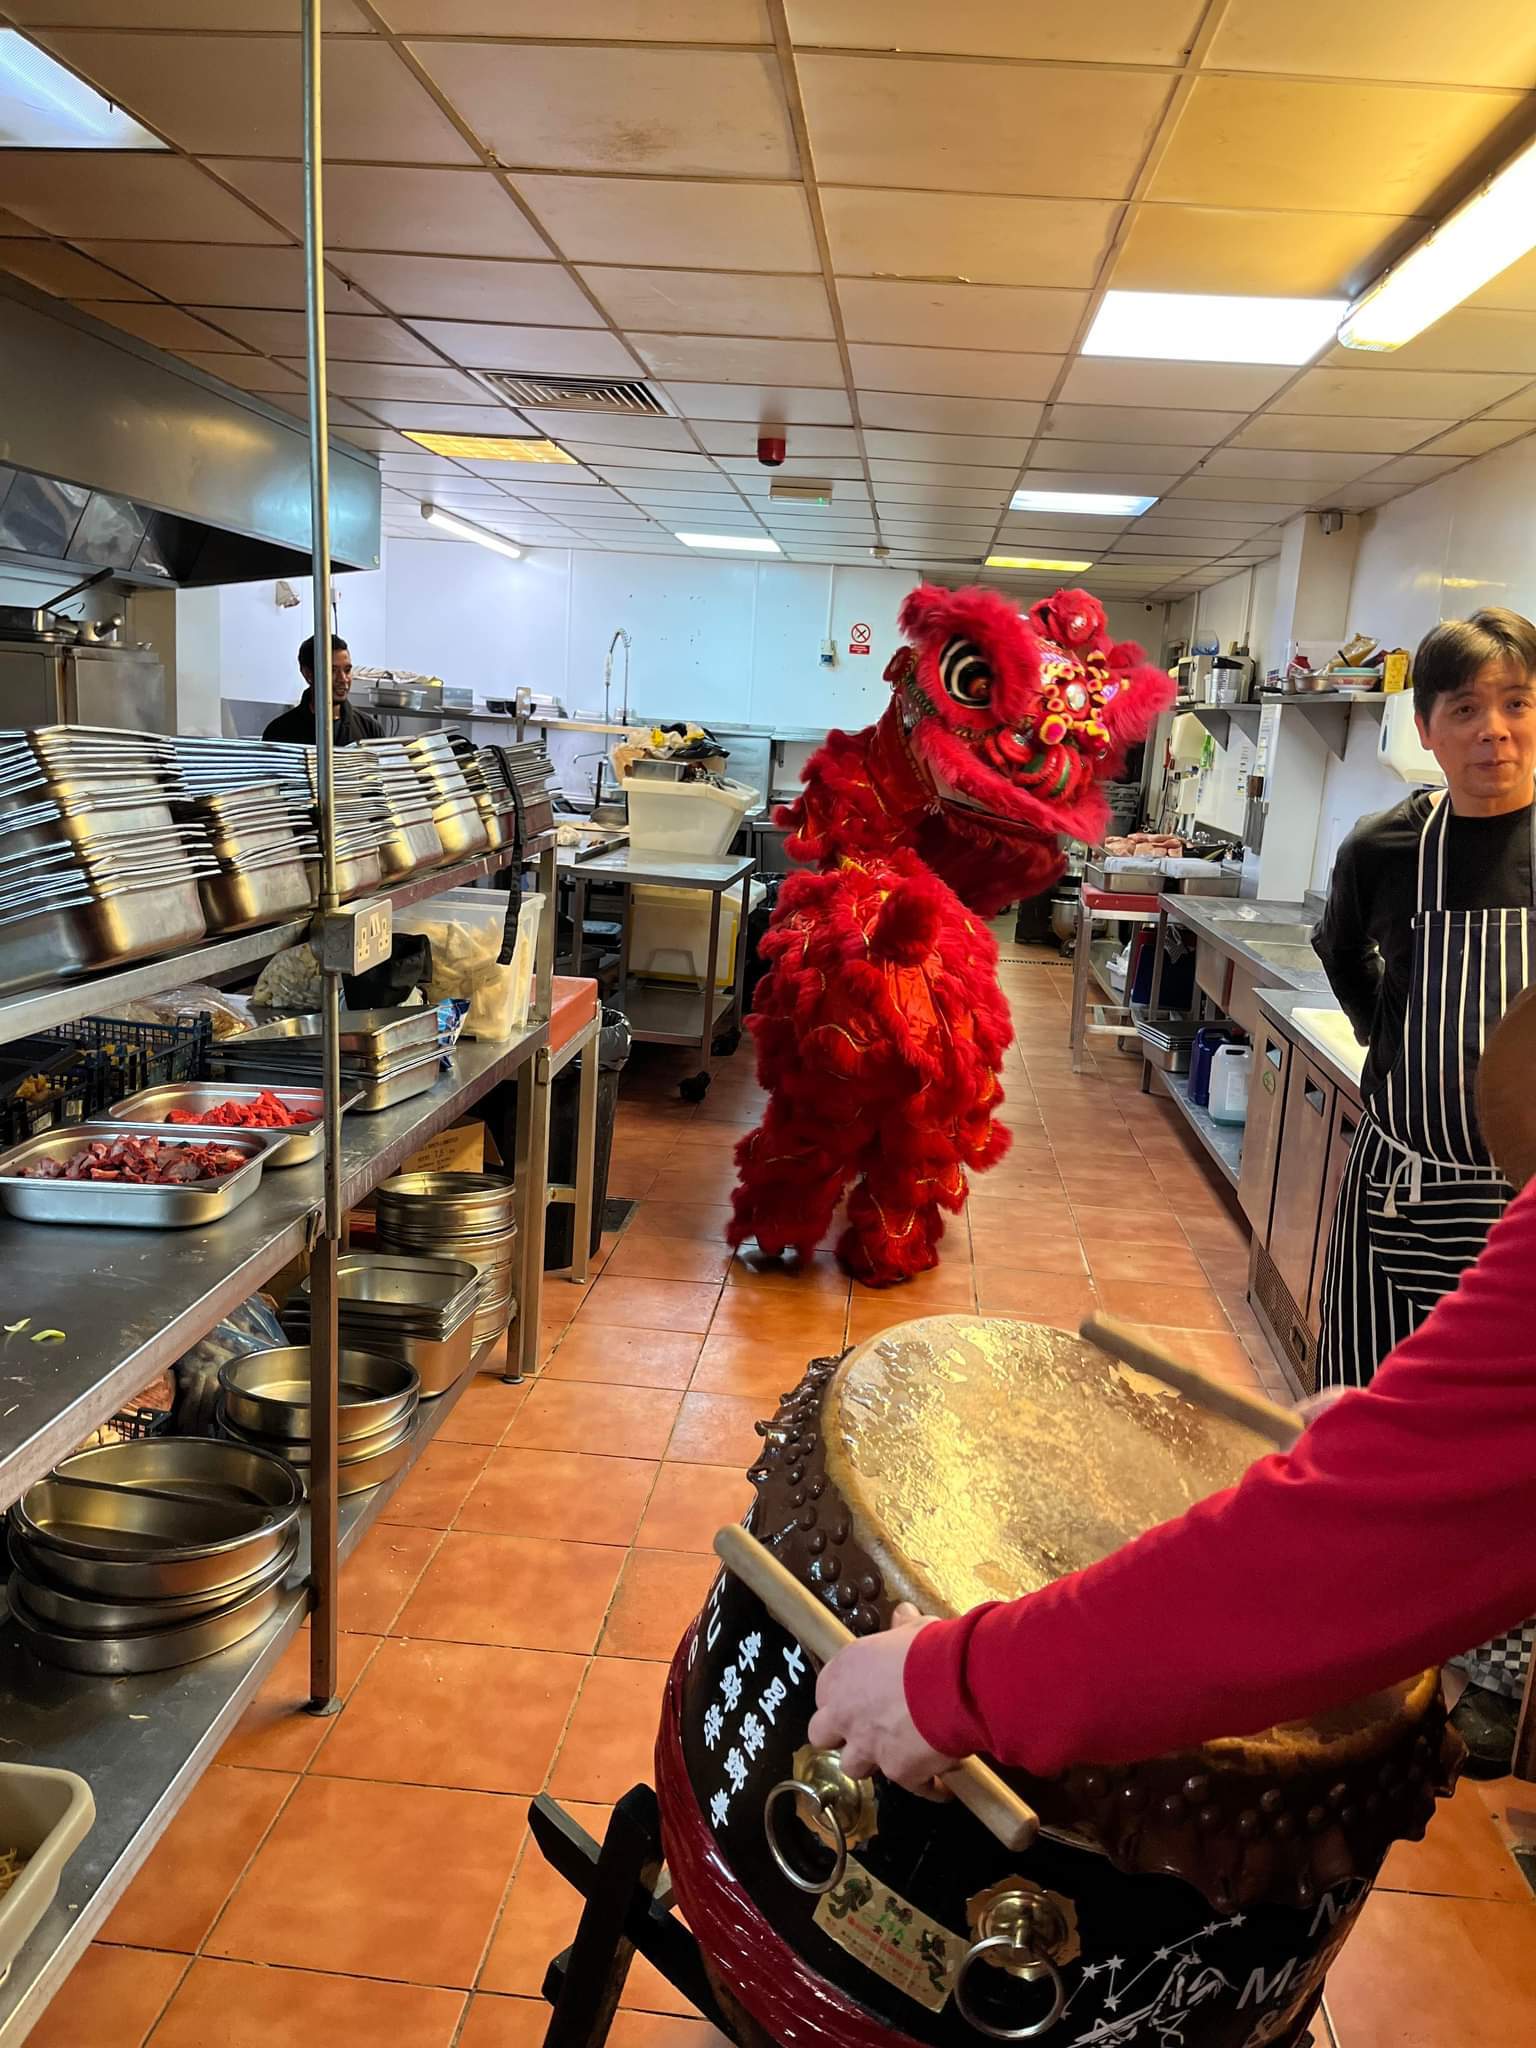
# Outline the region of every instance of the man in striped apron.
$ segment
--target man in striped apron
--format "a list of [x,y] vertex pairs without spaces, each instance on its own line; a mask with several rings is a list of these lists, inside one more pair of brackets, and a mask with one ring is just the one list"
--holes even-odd
[[[1477,1256],[1512,1192],[1493,1164],[1477,1124],[1474,1081],[1483,1045],[1507,1006],[1536,976],[1536,625],[1509,611],[1491,610],[1433,628],[1414,657],[1417,728],[1448,778],[1445,793],[1417,794],[1385,815],[1363,821],[1340,850],[1325,915],[1313,939],[1336,993],[1368,1050],[1361,1084],[1365,1110],[1341,1184],[1327,1250],[1321,1312],[1319,1387],[1364,1387],[1390,1350],[1414,1331]],[[1536,1623],[1487,1643],[1463,1661],[1471,1682],[1455,1716],[1478,1768],[1491,1775],[1507,1765]]]

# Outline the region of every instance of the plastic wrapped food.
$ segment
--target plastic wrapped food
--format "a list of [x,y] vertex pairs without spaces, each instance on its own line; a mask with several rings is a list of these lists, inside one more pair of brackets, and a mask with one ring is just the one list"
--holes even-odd
[[229,1360],[253,1352],[287,1345],[288,1340],[272,1302],[257,1294],[233,1310],[171,1368],[176,1387],[176,1426],[178,1434],[214,1434],[219,1368]]
[[513,968],[500,962],[505,941],[509,898],[501,891],[456,891],[397,920],[397,929],[426,937],[431,948],[431,979],[428,986],[428,1001],[460,1000],[469,1004],[463,1030],[470,1037],[504,1041],[516,1027],[512,1014],[515,980]]
[[306,1013],[318,1010],[322,999],[321,973],[312,946],[304,943],[276,954],[265,966],[252,993],[251,1003],[260,1008]]
[[131,1001],[120,1006],[114,1013],[117,1020],[158,1025],[175,1025],[204,1013],[210,1018],[214,1039],[224,1039],[251,1028],[250,1003],[245,997],[206,985],[194,983]]

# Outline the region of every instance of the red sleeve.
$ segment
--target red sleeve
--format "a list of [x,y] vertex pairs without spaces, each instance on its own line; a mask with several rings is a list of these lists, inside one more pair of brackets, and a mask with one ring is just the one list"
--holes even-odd
[[985,1754],[1044,1776],[1078,1762],[1120,1763],[1208,1740],[1256,1731],[1361,1697],[1459,1653],[1536,1613],[1536,1183],[1514,1201],[1458,1287],[1382,1365],[1368,1391],[1350,1394],[1319,1416],[1291,1453],[1264,1458],[1240,1483],[1087,1569],[1019,1602],[991,1604],[921,1631],[907,1660],[907,1702],[923,1738],[946,1755]]

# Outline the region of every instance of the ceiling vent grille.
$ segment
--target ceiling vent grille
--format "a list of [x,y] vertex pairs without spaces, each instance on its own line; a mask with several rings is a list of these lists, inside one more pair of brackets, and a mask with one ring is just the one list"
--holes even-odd
[[534,374],[486,373],[486,380],[520,407],[597,411],[635,416],[667,416],[665,407],[643,381],[543,376]]

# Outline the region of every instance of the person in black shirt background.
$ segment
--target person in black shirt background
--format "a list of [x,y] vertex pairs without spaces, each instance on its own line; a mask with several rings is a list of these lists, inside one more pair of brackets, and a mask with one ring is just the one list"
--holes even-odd
[[[332,635],[333,744],[340,747],[383,736],[380,721],[350,705],[348,701],[352,678],[352,662],[347,643],[338,635]],[[314,638],[305,638],[298,651],[298,666],[306,687],[299,704],[279,714],[264,728],[264,740],[306,744],[315,744],[314,660]]]
[[[1536,626],[1512,611],[1491,609],[1434,627],[1414,655],[1413,684],[1418,732],[1447,778],[1445,792],[1420,793],[1357,826],[1340,849],[1314,946],[1367,1054],[1362,1075],[1364,1112],[1342,1181],[1324,1263],[1318,1381],[1320,1388],[1365,1386],[1391,1348],[1415,1330],[1476,1257],[1512,1192],[1494,1166],[1476,1120],[1475,1079],[1483,1044],[1507,1007],[1536,975]],[[1464,1662],[1473,1681],[1453,1717],[1485,1775],[1506,1766],[1536,1625],[1488,1643]]]

